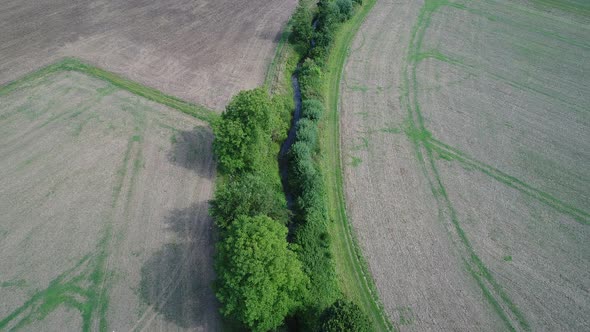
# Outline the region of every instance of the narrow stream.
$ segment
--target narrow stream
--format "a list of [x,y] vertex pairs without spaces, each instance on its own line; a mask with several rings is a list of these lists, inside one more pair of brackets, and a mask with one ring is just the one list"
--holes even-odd
[[[294,110],[290,128],[287,137],[281,146],[279,154],[279,169],[281,180],[287,203],[288,210],[292,210],[293,206],[293,196],[288,187],[288,170],[289,166],[288,159],[288,153],[295,140],[297,124],[301,115],[301,105],[302,101],[300,88],[296,71],[291,78],[294,94],[295,109]],[[297,70],[300,66],[299,63]]]
[[[287,137],[281,146],[279,154],[279,171],[284,192],[287,203],[287,208],[291,211],[293,211],[293,196],[289,189],[288,182],[288,170],[289,166],[288,157],[288,152],[295,141],[297,124],[301,116],[301,108],[302,100],[300,87],[298,79],[298,72],[305,58],[305,57],[297,64],[297,68],[291,77],[291,80],[294,93],[294,100],[295,108],[294,110],[290,128]],[[318,20],[314,19],[312,23],[313,30],[317,29]],[[310,50],[315,47],[315,40],[312,38],[310,42]]]

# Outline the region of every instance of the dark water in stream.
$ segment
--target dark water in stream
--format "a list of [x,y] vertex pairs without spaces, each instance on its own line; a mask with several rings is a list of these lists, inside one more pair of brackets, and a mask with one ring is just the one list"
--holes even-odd
[[288,159],[288,152],[295,141],[297,125],[301,115],[301,101],[302,103],[301,93],[296,71],[291,78],[294,94],[294,100],[295,108],[294,110],[290,128],[287,137],[281,146],[279,154],[279,171],[287,203],[289,210],[292,210],[293,200],[293,196],[290,191],[288,185],[288,170],[289,166]]
[[[290,128],[286,139],[281,146],[279,154],[279,171],[283,188],[285,195],[288,209],[292,211],[293,209],[293,196],[289,189],[288,182],[288,170],[289,166],[288,159],[288,152],[295,141],[297,124],[301,116],[301,108],[302,100],[300,87],[298,79],[298,73],[305,56],[298,64],[295,73],[292,75],[291,80],[294,93],[294,98],[295,110],[294,110]],[[315,47],[315,40],[311,38],[309,51]],[[318,22],[315,18],[312,23],[313,30],[316,30]]]

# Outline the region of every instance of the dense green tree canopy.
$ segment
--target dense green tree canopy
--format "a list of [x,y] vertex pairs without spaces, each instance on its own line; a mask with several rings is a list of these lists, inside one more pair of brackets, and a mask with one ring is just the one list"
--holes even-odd
[[292,313],[302,305],[308,284],[308,278],[304,273],[295,253],[290,249],[286,239],[288,228],[265,216],[250,217],[241,216],[232,222],[224,239],[219,243],[216,261],[216,271],[218,275],[217,286],[217,296],[222,305],[221,311],[224,315],[233,317],[244,323],[248,328],[254,331],[267,331],[281,325],[284,319],[288,314]]
[[283,193],[258,174],[244,174],[244,176],[234,179],[223,185],[218,188],[215,193],[215,198],[211,203],[211,213],[214,218],[216,223],[222,230],[226,229],[233,220],[242,215],[253,217],[257,215],[265,215],[282,222],[287,222],[286,203]]
[[309,9],[307,9],[304,5],[300,3],[296,9],[293,15],[292,20],[292,32],[290,37],[292,42],[297,43],[302,43],[306,44],[310,43],[313,34],[312,19],[312,15]]
[[229,175],[239,171],[250,171],[255,169],[260,162],[260,158],[268,148],[271,137],[270,129],[272,105],[269,95],[264,89],[259,88],[252,90],[242,91],[232,98],[221,118],[214,126],[215,139],[214,144],[214,151],[221,169]]

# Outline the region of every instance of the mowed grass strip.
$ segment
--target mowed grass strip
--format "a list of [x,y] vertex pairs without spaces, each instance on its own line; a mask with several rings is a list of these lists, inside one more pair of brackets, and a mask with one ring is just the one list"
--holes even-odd
[[320,163],[324,176],[328,205],[328,211],[330,219],[335,222],[330,223],[330,230],[333,241],[332,246],[340,287],[345,294],[359,303],[371,318],[377,330],[382,331],[388,331],[393,330],[393,326],[384,312],[377,290],[352,228],[347,218],[343,184],[342,163],[340,152],[340,134],[338,105],[340,84],[343,67],[348,56],[350,46],[356,33],[377,0],[370,0],[364,2],[352,19],[346,22],[341,26],[336,34],[335,41],[327,61],[327,73],[324,85],[325,105],[326,113],[321,123],[321,149],[323,157]]
[[150,100],[175,109],[211,124],[217,120],[218,116],[215,112],[203,106],[188,102],[181,99],[164,93],[158,90],[125,78],[119,75],[91,65],[74,58],[64,58],[63,60],[40,69],[10,83],[0,87],[0,97],[24,85],[28,82],[59,71],[77,71],[106,81],[116,86],[132,93]]

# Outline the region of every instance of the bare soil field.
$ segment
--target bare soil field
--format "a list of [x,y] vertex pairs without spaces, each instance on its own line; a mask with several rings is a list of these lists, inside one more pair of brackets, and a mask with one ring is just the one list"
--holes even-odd
[[590,241],[590,108],[590,6],[580,1],[450,1],[428,0],[424,2],[400,1],[378,1],[357,36],[345,68],[341,89],[341,118],[342,156],[348,212],[387,312],[400,330],[590,330],[590,250],[586,244]]
[[267,1],[263,0],[243,1],[173,1],[169,0],[153,2],[144,0],[122,1],[68,1],[62,0],[42,1],[28,0],[22,1],[10,0],[3,2],[0,16],[0,84],[4,84],[40,67],[50,64],[65,56],[76,57],[172,95],[216,109],[221,110],[232,95],[243,89],[253,88],[261,84],[284,25],[296,4],[297,0]]
[[212,223],[207,213],[207,202],[212,194],[215,172],[211,149],[212,133],[206,124],[177,111],[141,98],[101,80],[74,71],[61,71],[26,80],[9,90],[0,88],[0,257],[0,330],[15,329],[57,331],[86,330],[114,331],[167,330],[219,330],[221,326],[216,301],[210,285],[214,277],[212,266],[213,240]]

